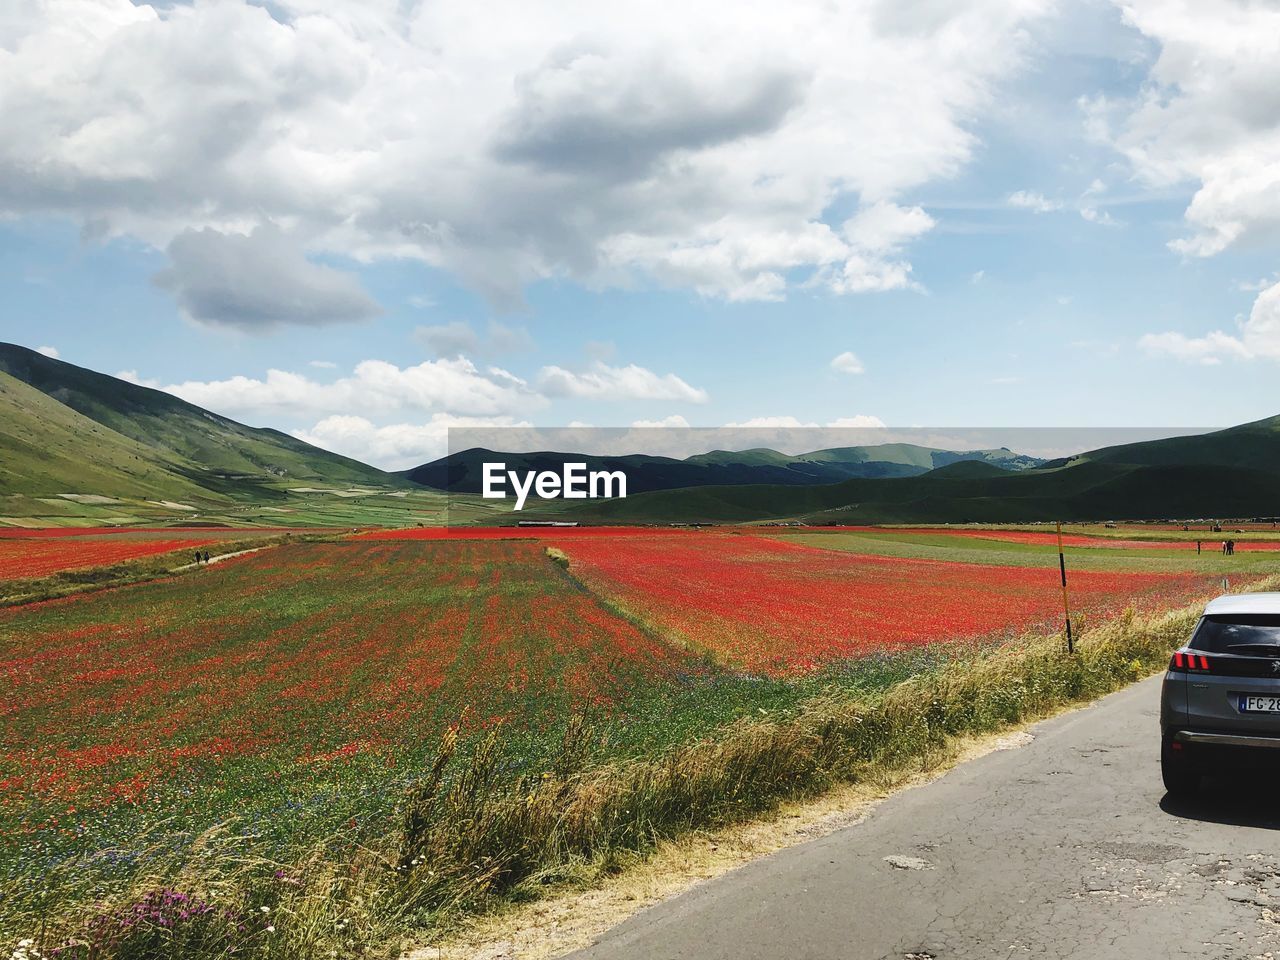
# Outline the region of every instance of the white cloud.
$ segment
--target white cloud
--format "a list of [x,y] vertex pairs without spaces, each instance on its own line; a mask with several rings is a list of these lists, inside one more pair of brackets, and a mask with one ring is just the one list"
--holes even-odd
[[490,322],[485,334],[481,335],[467,323],[460,321],[453,321],[446,324],[430,326],[422,326],[415,329],[413,336],[441,357],[455,357],[460,355],[479,356],[492,356],[533,350],[533,341],[526,329],[507,326],[496,322]]
[[1227,359],[1244,359],[1263,358],[1280,360],[1280,282],[1276,282],[1258,294],[1250,313],[1240,324],[1238,334],[1229,334],[1218,329],[1200,337],[1189,337],[1177,331],[1144,335],[1138,343],[1149,353],[1168,355],[1181,360],[1212,365]]
[[916,286],[911,279],[911,265],[897,256],[908,243],[932,229],[936,223],[920,206],[905,208],[889,202],[878,202],[864,208],[842,225],[841,234],[847,245],[842,264],[833,264],[818,272],[814,281],[825,284],[836,293],[877,292]]
[[[817,422],[803,422],[793,416],[768,416],[754,418],[738,423],[725,423],[724,428],[731,429],[812,429],[821,427]],[[852,417],[840,418],[828,422],[824,427],[832,429],[883,429],[886,425],[879,417],[865,415],[857,415]]]
[[322,360],[311,360],[307,364],[313,368],[322,369],[336,369],[338,365],[332,361]]
[[1277,282],[1277,277],[1273,275],[1274,276],[1264,277],[1257,280],[1249,281],[1241,281],[1236,284],[1236,288],[1241,291],[1248,292],[1258,292],[1272,285]]
[[368,319],[381,311],[354,275],[308,261],[298,241],[270,225],[259,225],[250,234],[223,233],[211,228],[183,231],[168,244],[169,267],[155,275],[154,283],[172,293],[185,317],[198,323],[255,331],[287,324],[315,326]]
[[402,423],[378,426],[366,418],[352,415],[336,415],[325,418],[309,429],[293,431],[293,436],[308,443],[390,470],[408,469],[442,457],[448,453],[448,430],[460,427],[529,428],[531,423],[510,417],[488,418],[461,417],[436,413],[425,423]]
[[1007,200],[1009,205],[1017,208],[1030,210],[1036,213],[1046,213],[1061,210],[1063,206],[1061,201],[1051,200],[1039,193],[1030,191],[1021,190],[1010,194]]
[[1157,186],[1193,183],[1199,185],[1185,215],[1194,233],[1173,242],[1173,249],[1189,256],[1210,256],[1251,235],[1273,237],[1280,226],[1280,181],[1275,172],[1280,150],[1280,124],[1275,123],[1280,85],[1280,6],[1243,0],[1198,0],[1194,3],[1169,0],[1132,0],[1121,7],[1127,21],[1159,45],[1159,54],[1136,103],[1100,103],[1093,109],[1108,116],[1106,137],[1128,157],[1139,177]]
[[825,426],[835,429],[886,429],[886,424],[878,417],[867,415],[856,415],[852,417],[838,418],[828,422]]
[[970,279],[970,283],[976,285],[982,282],[985,277],[985,270],[980,269],[971,274]]
[[53,359],[57,359],[60,357],[60,353],[56,347],[46,345],[36,348],[36,352],[40,354]]
[[[1067,207],[1064,202],[1047,198],[1040,193],[1022,190],[1010,194],[1007,201],[1010,206],[1040,214],[1061,211]],[[1086,199],[1106,190],[1101,180],[1094,179],[1081,195],[1081,201],[1077,209],[1081,217],[1088,222],[1109,226],[1121,226],[1121,223],[1104,210],[1099,210],[1095,202],[1090,202]]]
[[740,422],[730,422],[723,425],[727,429],[808,429],[817,427],[818,423],[810,422],[806,423],[793,416],[766,416],[753,418]]
[[154,389],[161,389],[162,384],[158,380],[143,378],[139,376],[136,370],[123,370],[113,374],[116,378],[135,385],[148,387]]
[[830,364],[831,368],[839,372],[850,374],[862,374],[865,369],[861,360],[853,353],[849,351],[845,351],[833,358]]
[[195,404],[225,415],[266,420],[287,416],[312,418],[332,414],[348,414],[371,417],[393,416],[411,410],[475,416],[512,415],[540,406],[545,402],[521,380],[497,369],[483,372],[466,358],[434,360],[403,368],[381,360],[366,360],[356,365],[352,374],[324,384],[299,373],[271,369],[263,379],[241,376],[218,381],[192,381],[168,385],[163,389]]
[[1092,206],[1086,205],[1081,207],[1079,211],[1082,218],[1088,222],[1098,224],[1104,226],[1122,226],[1122,223],[1114,218],[1106,210],[1100,210]]
[[[1280,113],[1280,6],[1236,0],[1130,0],[1121,6],[1125,20],[1158,45],[1159,51],[1140,94],[1134,101],[1110,101],[1101,97],[1084,104],[1093,134],[1123,153],[1140,179],[1159,188],[1191,183],[1196,191],[1184,215],[1191,232],[1169,244],[1173,250],[1188,257],[1209,257],[1241,242],[1274,242],[1280,235]],[[1269,282],[1260,292],[1238,335],[1216,330],[1199,337],[1173,333],[1152,333],[1140,341],[1147,351],[1210,364],[1233,358],[1280,357],[1276,285]]]
[[602,362],[595,362],[585,372],[577,373],[558,366],[544,366],[537,377],[537,388],[545,395],[551,397],[573,397],[603,400],[675,400],[703,403],[710,399],[706,391],[692,386],[674,374],[660,375],[634,364],[621,367],[610,366]]
[[[701,403],[708,399],[705,391],[692,387],[673,373],[661,376],[634,364],[615,368],[598,362],[583,374],[556,367],[543,368],[536,386],[498,366],[479,367],[467,357],[449,357],[403,367],[379,360],[360,361],[350,374],[325,382],[297,372],[272,369],[263,377],[237,376],[215,381],[191,381],[166,385],[139,378],[136,371],[121,371],[117,376],[130,382],[161,389],[214,412],[250,422],[317,421],[304,438],[325,438],[321,445],[353,456],[360,445],[379,452],[375,460],[381,464],[393,456],[412,457],[406,450],[419,450],[447,426],[507,425],[547,406],[549,398],[570,396],[602,400],[678,400]],[[410,421],[414,414],[430,414],[427,426]],[[681,425],[675,416],[662,425]],[[424,433],[428,426],[437,433]]]
[[634,428],[674,428],[687,429],[692,427],[686,418],[678,414],[674,414],[659,420],[636,420],[630,425]]
[[273,222],[289,235],[296,256],[288,272],[301,309],[257,284],[241,303],[228,273],[212,271],[207,250],[192,264],[179,243],[168,284],[191,315],[213,323],[329,322],[368,314],[372,303],[347,275],[309,257],[412,258],[451,272],[498,302],[512,303],[530,281],[561,276],[600,287],[647,279],[730,299],[770,299],[814,277],[840,293],[910,286],[910,267],[898,254],[830,229],[821,219],[837,199],[876,218],[916,188],[955,175],[975,153],[974,125],[992,108],[998,85],[1020,69],[1029,43],[1027,25],[1051,8],[1051,0],[978,0],[917,4],[796,0],[781,18],[775,5],[661,3],[640,5],[489,3],[369,4],[361,0],[136,4],[127,0],[32,0],[7,15],[0,27],[0,129],[0,215],[71,216],[95,236],[130,235],[163,250],[190,231],[242,237]]

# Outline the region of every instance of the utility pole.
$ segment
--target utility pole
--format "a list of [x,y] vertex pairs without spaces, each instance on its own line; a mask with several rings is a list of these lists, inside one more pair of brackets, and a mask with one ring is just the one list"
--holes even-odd
[[1059,562],[1065,619],[1066,636],[1069,654],[1074,654],[1074,646],[1068,594],[1067,579],[1065,567],[1065,558],[1063,549],[1061,520],[1056,523]]

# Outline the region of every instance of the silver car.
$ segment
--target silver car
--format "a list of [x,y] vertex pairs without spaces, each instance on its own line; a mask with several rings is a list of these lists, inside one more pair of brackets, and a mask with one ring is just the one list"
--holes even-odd
[[[1224,595],[1210,602],[1188,643],[1174,654],[1163,682],[1161,710],[1162,745],[1161,762],[1164,785],[1171,794],[1187,794],[1198,789],[1203,775],[1230,759],[1255,763],[1280,747],[1280,593]],[[1269,755],[1280,760],[1280,751]]]

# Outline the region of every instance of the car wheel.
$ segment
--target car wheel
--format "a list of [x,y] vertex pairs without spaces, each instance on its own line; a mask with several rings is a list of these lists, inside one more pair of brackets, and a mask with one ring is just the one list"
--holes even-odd
[[1174,750],[1167,739],[1162,745],[1161,758],[1161,769],[1163,782],[1168,794],[1184,796],[1195,793],[1200,786],[1201,772],[1198,766],[1186,754],[1185,750]]

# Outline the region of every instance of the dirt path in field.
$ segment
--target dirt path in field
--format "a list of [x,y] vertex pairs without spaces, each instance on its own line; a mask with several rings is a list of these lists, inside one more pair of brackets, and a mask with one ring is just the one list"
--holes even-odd
[[262,551],[271,548],[267,546],[256,547],[224,554],[213,556],[206,562],[200,563],[191,562],[184,565],[172,568],[171,572],[179,572],[201,567],[209,566],[226,560]]

